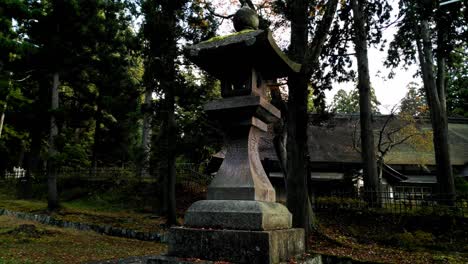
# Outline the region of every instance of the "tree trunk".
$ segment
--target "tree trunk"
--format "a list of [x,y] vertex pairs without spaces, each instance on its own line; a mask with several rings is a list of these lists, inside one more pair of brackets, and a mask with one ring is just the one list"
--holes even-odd
[[45,168],[41,166],[42,162],[41,152],[43,140],[44,132],[49,129],[49,126],[44,124],[41,120],[47,120],[48,116],[46,116],[47,110],[43,108],[49,108],[40,103],[48,100],[48,93],[47,89],[41,89],[39,94],[39,98],[33,105],[33,111],[40,113],[34,117],[30,125],[31,127],[31,141],[30,145],[29,150],[25,164],[26,173],[25,182],[25,195],[24,199],[28,199],[33,198],[32,188],[33,186],[33,176],[42,176]]
[[443,100],[440,96],[445,96],[444,90],[445,80],[445,60],[441,58],[437,60],[441,63],[437,66],[442,70],[440,70],[437,82],[434,74],[432,44],[430,38],[428,21],[425,19],[421,20],[420,35],[422,42],[418,40],[417,45],[422,75],[428,103],[430,111],[431,120],[433,131],[433,140],[437,172],[438,189],[437,191],[440,199],[446,204],[451,205],[454,203],[455,195],[455,189],[448,142],[448,124],[445,103],[445,97]]
[[142,141],[142,147],[143,155],[140,166],[141,166],[140,171],[140,177],[149,177],[149,167],[150,159],[152,128],[151,124],[152,120],[152,89],[147,89],[145,93],[145,99],[143,113],[143,118]]
[[[307,171],[307,124],[308,120],[307,111],[308,85],[308,78],[303,72],[295,74],[292,74],[288,79],[289,94],[288,99],[287,133],[287,206],[293,216],[293,226],[305,229],[306,238],[311,230],[311,221],[308,208]],[[290,51],[292,59],[300,62],[304,61],[306,51],[308,42],[308,1],[302,0],[290,1],[290,7],[292,11],[291,28],[291,40]]]
[[95,177],[97,172],[98,163],[98,159],[99,143],[101,136],[101,127],[100,129],[102,122],[102,113],[101,115],[102,108],[100,104],[100,98],[98,98],[97,107],[95,117],[95,124],[94,139],[92,151],[92,164],[89,173],[90,177]]
[[358,0],[351,0],[351,3],[353,11],[354,28],[355,32],[354,40],[357,60],[358,64],[358,84],[359,96],[360,116],[361,138],[361,156],[363,164],[364,186],[367,200],[371,206],[379,206],[378,193],[380,189],[377,173],[375,152],[374,149],[374,139],[372,125],[371,91],[368,61],[367,40],[367,32],[365,22],[364,3]]
[[168,196],[167,200],[168,204],[168,225],[173,225],[177,224],[176,207],[175,187],[176,183],[176,168],[175,170],[176,150],[175,146],[176,144],[176,134],[175,111],[174,105],[175,103],[175,98],[172,84],[171,87],[167,87],[166,94],[165,94],[167,102],[167,133],[168,145],[167,160],[168,172],[167,181],[168,187],[167,185]]
[[[158,157],[155,166],[155,174],[156,182],[155,195],[159,198],[155,200],[154,210],[158,215],[162,215],[166,216],[168,211],[168,200],[168,180],[167,182],[168,176],[168,167],[167,169],[168,164],[165,158],[165,153],[167,153],[167,146],[168,142],[166,134],[167,132],[167,128],[166,121],[167,123],[166,111],[163,109],[160,112],[161,125],[155,129],[158,131],[157,136],[152,143],[152,153]],[[166,106],[163,103],[163,108]]]
[[272,86],[270,89],[271,99],[272,97],[271,103],[277,108],[281,111],[281,119],[273,125],[273,130],[274,134],[273,143],[275,150],[277,156],[279,160],[281,172],[283,173],[283,177],[285,189],[287,190],[287,128],[287,120],[286,118],[288,114],[287,107],[285,102],[281,96],[281,92],[278,86]]
[[54,161],[56,157],[55,156],[57,152],[55,144],[55,139],[58,134],[58,128],[56,119],[55,115],[57,110],[59,106],[59,93],[58,89],[59,85],[59,73],[55,72],[53,75],[53,83],[51,91],[51,109],[52,113],[50,119],[49,149],[49,156],[50,158],[48,164],[48,210],[52,211],[56,210],[59,206],[57,188],[57,170],[58,170],[56,162]]
[[166,122],[167,150],[166,160],[167,164],[167,205],[168,212],[167,225],[177,225],[175,188],[176,182],[176,141],[177,137],[176,133],[175,112],[175,85],[176,75],[175,62],[177,55],[177,45],[175,33],[176,29],[176,17],[177,7],[180,3],[179,2],[169,3],[165,4],[165,17],[168,28],[167,43],[162,49],[163,55],[162,61],[165,68],[163,71],[160,84],[165,94],[165,107],[167,118]]
[[7,103],[5,100],[5,104],[4,104],[0,118],[0,137],[1,139],[4,124],[6,112],[7,107]]
[[[287,126],[286,155],[280,155],[287,157],[286,167],[287,169],[286,179],[287,195],[287,205],[293,216],[293,226],[304,228],[306,237],[316,225],[311,203],[308,193],[308,179],[309,175],[308,166],[309,159],[308,152],[308,140],[307,135],[308,121],[307,102],[309,94],[308,87],[310,77],[318,64],[318,60],[327,37],[336,9],[338,1],[334,0],[328,1],[325,13],[316,31],[310,47],[308,49],[308,29],[309,1],[303,0],[289,0],[288,5],[292,13],[291,18],[291,37],[290,54],[293,60],[302,63],[301,72],[288,77],[289,96],[288,97],[286,125]],[[281,146],[277,146],[279,152],[281,152]]]
[[8,88],[5,100],[5,103],[2,108],[3,108],[2,111],[0,118],[0,138],[1,140],[5,118],[7,107],[9,97],[9,93],[12,85],[11,77],[10,77],[8,85]]
[[438,29],[438,33],[439,51],[437,57],[437,83],[436,83],[440,107],[441,109],[439,113],[440,127],[437,133],[438,143],[440,145],[440,167],[438,164],[438,182],[442,183],[440,192],[444,195],[442,198],[447,200],[447,204],[452,205],[455,199],[455,188],[454,179],[450,157],[450,147],[448,141],[448,119],[446,105],[446,85],[447,81],[446,74],[446,63],[448,55],[447,53],[446,46],[448,41],[447,28],[450,25],[445,25],[445,20],[439,20]]

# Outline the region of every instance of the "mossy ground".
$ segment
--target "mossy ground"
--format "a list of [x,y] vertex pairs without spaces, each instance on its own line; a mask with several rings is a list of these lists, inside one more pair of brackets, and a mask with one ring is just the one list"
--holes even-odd
[[[108,259],[122,258],[132,256],[160,254],[166,252],[166,246],[159,243],[134,240],[106,236],[97,234],[93,232],[76,231],[72,229],[57,228],[43,225],[34,222],[21,220],[7,216],[0,216],[0,264],[31,263],[65,263],[69,264]],[[19,228],[23,225],[34,226],[30,232],[31,228]]]
[[16,200],[0,194],[0,208],[4,208],[9,210],[23,212],[46,214],[51,216],[58,220],[84,223],[88,224],[107,225],[114,227],[132,229],[138,231],[150,232],[160,231],[163,227],[166,219],[149,213],[136,212],[126,209],[120,209],[112,208],[108,210],[99,207],[93,207],[92,202],[84,200],[79,201],[67,202],[61,204],[61,208],[55,212],[47,212],[47,201],[31,200]]
[[[91,195],[82,195],[74,199],[66,199],[69,201],[62,201],[60,209],[54,212],[47,211],[47,201],[44,199],[33,199],[27,200],[17,199],[14,190],[10,187],[0,187],[0,208],[4,208],[10,210],[15,211],[49,215],[58,220],[77,222],[88,224],[109,225],[113,227],[129,229],[145,232],[164,232],[166,227],[166,218],[155,214],[153,208],[138,204],[138,201],[126,196],[127,191],[117,190],[113,190],[105,192],[97,192]],[[178,206],[177,210],[179,223],[183,223],[183,214],[189,205],[193,203],[195,200],[204,199],[204,194],[196,194],[184,192],[181,188],[178,192]],[[139,197],[139,199],[150,199],[146,197]]]
[[452,220],[451,227],[448,219],[424,217],[420,218],[372,214],[340,213],[318,213],[320,232],[312,235],[309,239],[311,253],[325,254],[350,257],[357,260],[382,263],[468,263],[468,228],[464,219]]
[[[317,213],[321,232],[310,237],[309,242],[311,254],[316,253],[349,257],[357,260],[378,263],[468,263],[468,221],[460,220],[456,224],[454,218],[437,218],[438,222],[426,215],[411,216],[405,221],[403,216],[386,214],[374,215],[357,214],[338,211],[331,214]],[[150,254],[166,247],[156,243],[108,237],[94,233],[47,227],[34,223],[40,232],[47,231],[39,238],[29,237],[17,232],[15,237],[7,233],[26,221],[2,217],[0,223],[0,264],[31,263],[74,263],[65,260],[79,255],[90,256],[94,259],[103,259]],[[113,191],[97,195],[80,197],[62,203],[62,208],[57,212],[49,214],[58,219],[91,224],[108,225],[142,231],[166,231],[165,218],[152,214],[149,209],[134,206],[135,203],[127,203],[121,198],[129,198],[126,194]],[[45,200],[19,200],[15,198],[14,191],[0,187],[0,207],[16,211],[40,213],[47,213]],[[187,207],[196,200],[204,199],[203,193],[195,193],[178,189],[178,215],[182,217]],[[65,248],[72,248],[75,241],[79,247],[68,252]],[[115,252],[111,252],[113,243],[120,243],[115,248]],[[45,252],[52,252],[52,260]],[[65,249],[53,246],[63,244]],[[133,247],[132,243],[142,246]],[[182,224],[182,218],[178,219]]]

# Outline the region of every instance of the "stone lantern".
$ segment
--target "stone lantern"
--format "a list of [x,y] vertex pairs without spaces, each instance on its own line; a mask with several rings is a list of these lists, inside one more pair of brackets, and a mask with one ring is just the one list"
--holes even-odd
[[254,11],[244,6],[234,15],[234,25],[238,32],[227,36],[219,37],[188,47],[186,51],[191,61],[207,72],[221,81],[221,89],[222,99],[210,102],[204,108],[210,118],[218,122],[225,134],[226,153],[222,165],[208,188],[207,200],[197,201],[186,211],[184,227],[171,228],[169,242],[169,255],[179,257],[221,260],[244,263],[275,263],[286,260],[304,252],[304,229],[291,228],[292,222],[292,215],[285,206],[276,202],[275,191],[268,178],[261,163],[258,150],[258,142],[269,125],[280,118],[280,111],[268,102],[268,86],[278,79],[300,70],[301,65],[292,61],[279,49],[268,30],[258,30],[258,18]]

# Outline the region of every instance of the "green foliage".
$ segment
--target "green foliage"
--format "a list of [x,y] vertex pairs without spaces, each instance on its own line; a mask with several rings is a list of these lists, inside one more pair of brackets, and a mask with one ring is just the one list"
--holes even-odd
[[[153,1],[142,1],[142,13],[145,15],[141,30],[141,37],[144,41],[143,52],[145,70],[143,78],[145,89],[155,92],[157,98],[152,102],[154,107],[145,110],[151,109],[155,114],[153,118],[152,163],[152,170],[164,175],[167,168],[164,160],[167,156],[168,136],[166,132],[167,126],[167,96],[173,92],[175,99],[175,117],[177,126],[176,133],[177,155],[188,162],[199,163],[208,159],[213,152],[212,141],[216,141],[217,137],[212,126],[207,120],[202,108],[204,103],[219,96],[219,83],[213,79],[194,69],[193,65],[182,65],[188,62],[175,42],[182,40],[187,43],[196,43],[213,36],[218,25],[210,11],[213,11],[211,4],[203,1],[174,1],[173,6]],[[182,12],[175,9],[177,22],[174,30],[170,22],[172,8],[181,7]],[[170,59],[178,56],[182,57],[181,61]],[[175,69],[173,73],[172,65]]]
[[216,147],[221,140],[219,132],[207,118],[203,110],[203,105],[207,102],[220,97],[220,91],[219,82],[209,77],[196,78],[192,72],[188,72],[181,76],[183,78],[176,102],[178,106],[176,116],[176,121],[179,125],[178,155],[183,155],[189,162],[199,164],[210,159]]
[[419,116],[429,116],[429,111],[424,92],[423,87],[417,87],[417,83],[412,82],[407,85],[408,91],[404,98],[403,98],[401,102],[400,111],[414,117]]
[[5,115],[5,121],[3,129],[0,133],[0,143],[4,148],[0,152],[0,172],[14,164],[18,159],[23,151],[28,148],[29,132],[25,121],[14,115],[10,116],[10,112],[23,111],[28,108],[32,100],[26,96],[28,87],[24,87],[23,82],[28,78],[27,71],[30,70],[30,65],[25,66],[25,58],[32,55],[36,49],[25,36],[26,24],[31,17],[35,9],[29,7],[25,1],[10,0],[0,2],[0,107],[0,115]]
[[65,143],[63,149],[57,154],[53,158],[56,165],[61,168],[85,168],[90,166],[91,162],[90,162],[88,153],[86,153],[86,148],[85,150],[81,144],[75,144]]
[[468,118],[468,104],[467,100],[468,96],[468,58],[467,47],[466,45],[455,49],[452,53],[450,59],[450,63],[448,71],[447,98],[447,108],[449,116],[462,117]]
[[462,177],[456,177],[454,178],[456,191],[457,193],[457,197],[468,200],[468,181]]
[[[356,88],[349,92],[349,93],[341,89],[335,95],[332,103],[329,107],[330,111],[337,113],[347,113],[345,114],[359,113],[360,109],[359,108],[359,92],[357,88]],[[379,113],[378,107],[381,103],[376,99],[375,91],[372,87],[371,92],[371,107],[373,113]]]

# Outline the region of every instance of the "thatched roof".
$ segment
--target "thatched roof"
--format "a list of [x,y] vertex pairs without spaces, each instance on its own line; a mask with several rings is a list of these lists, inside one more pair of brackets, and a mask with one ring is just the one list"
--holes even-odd
[[[359,121],[356,115],[341,115],[333,118],[324,126],[310,125],[308,129],[309,139],[308,145],[310,158],[312,162],[334,162],[357,163],[361,162],[360,154],[353,148],[353,136],[355,129],[355,125],[359,126]],[[463,165],[468,163],[468,120],[457,120],[449,121],[449,141],[452,165]],[[408,143],[404,143],[397,146],[389,152],[385,158],[386,163],[391,164],[423,164],[430,165],[435,164],[434,154],[431,148],[424,149],[418,148]],[[375,137],[375,142],[377,145],[378,134],[388,117],[389,116],[377,116],[373,121]],[[431,130],[431,125],[428,119],[422,119],[417,121],[417,126],[420,131]],[[396,127],[401,126],[401,122],[396,121],[389,125]],[[429,138],[428,144],[433,144]]]
[[[309,153],[311,162],[340,163],[361,163],[360,155],[353,147],[353,135],[356,123],[359,127],[358,115],[337,115],[331,119],[318,125],[311,123],[308,128],[309,139],[308,144]],[[468,119],[449,119],[449,141],[452,165],[463,165],[468,164]],[[417,164],[434,165],[435,163],[433,151],[427,150],[415,149],[411,144],[403,144],[396,147],[389,152],[385,159],[386,163],[395,165],[400,164]],[[261,159],[278,160],[276,153],[273,146],[273,135],[270,131],[261,141],[260,146],[260,153]],[[388,116],[379,116],[374,119],[373,125],[376,135],[380,129]],[[431,125],[429,120],[418,120],[418,128],[421,130],[431,130]],[[220,158],[224,157],[224,152],[222,151],[214,155]]]

